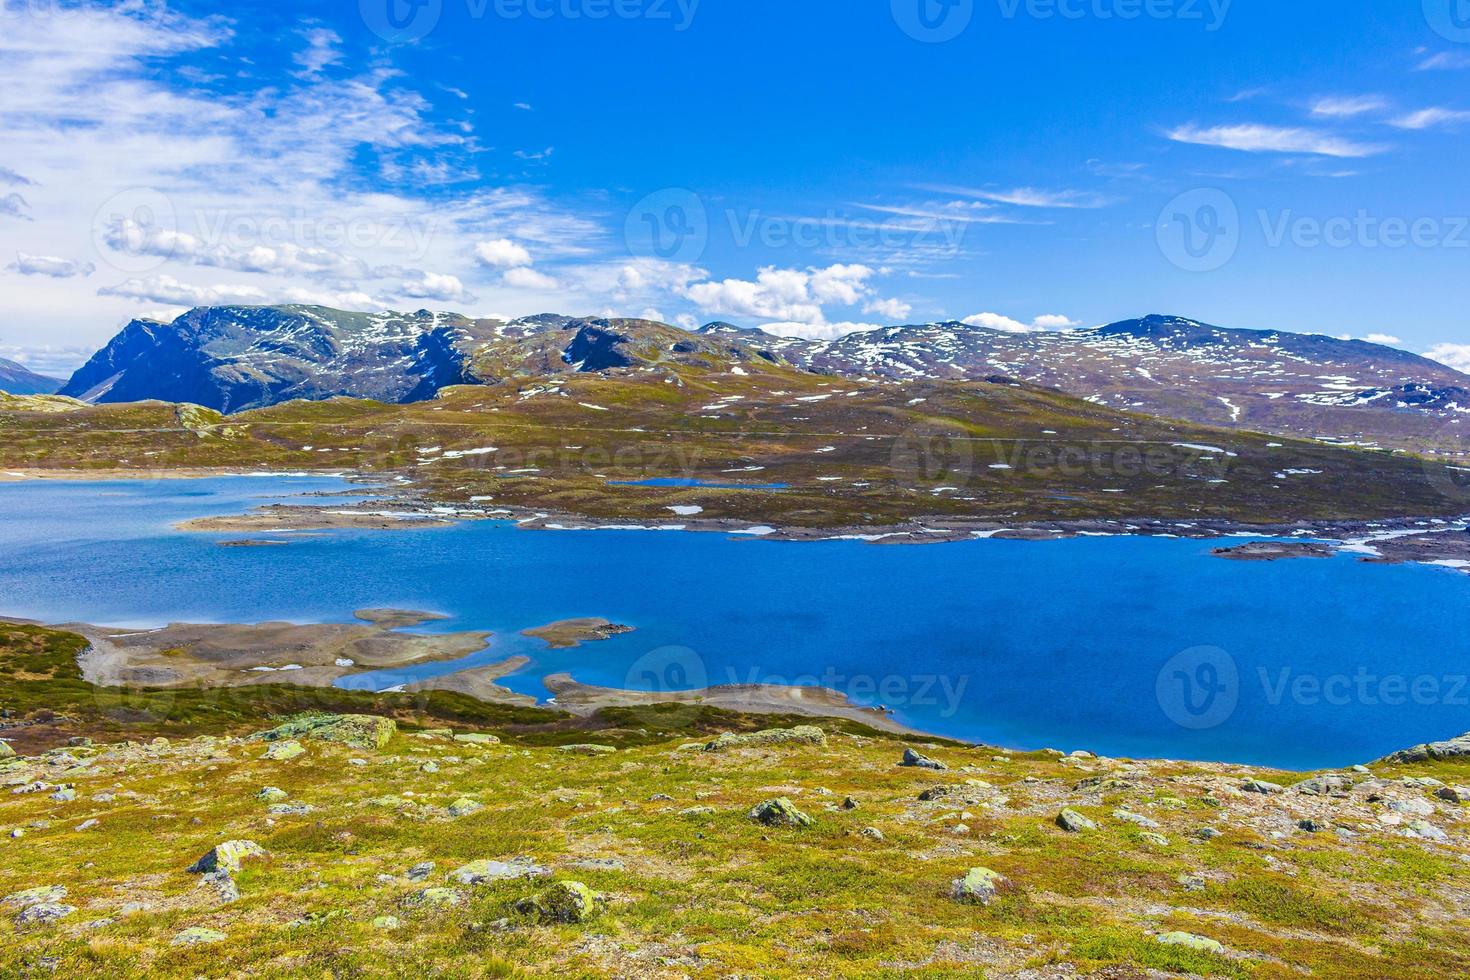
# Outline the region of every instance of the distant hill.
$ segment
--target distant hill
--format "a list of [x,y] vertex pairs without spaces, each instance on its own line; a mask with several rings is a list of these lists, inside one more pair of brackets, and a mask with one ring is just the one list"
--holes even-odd
[[957,322],[888,327],[823,342],[782,338],[720,322],[693,332],[648,320],[587,318],[547,314],[512,320],[477,320],[451,313],[354,313],[309,306],[199,308],[170,323],[135,319],[59,391],[89,402],[188,401],[229,413],[294,400],[348,396],[403,403],[432,399],[446,386],[591,372],[649,371],[673,363],[732,366],[744,371],[781,363],[822,374],[906,382],[1007,377],[1054,388],[1107,407],[1233,428],[1422,451],[1470,444],[1470,377],[1419,355],[1372,343],[1288,332],[1227,329],[1176,316],[1154,315],[1080,331],[1013,333]]
[[56,393],[65,383],[61,380],[41,375],[30,370],[23,365],[0,357],[0,392],[18,395],[47,394]]

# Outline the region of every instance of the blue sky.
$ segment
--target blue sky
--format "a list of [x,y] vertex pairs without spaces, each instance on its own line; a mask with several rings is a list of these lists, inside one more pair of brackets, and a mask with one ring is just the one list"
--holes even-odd
[[317,302],[358,309],[425,307],[499,316],[544,311],[654,316],[688,325],[718,319],[816,337],[888,323],[968,318],[1005,329],[1060,329],[1167,311],[1227,325],[1386,338],[1470,368],[1470,25],[1464,0],[1297,0],[805,0],[363,0],[359,3],[66,3],[0,1],[0,354],[63,371],[134,315],[168,316],[204,302]]

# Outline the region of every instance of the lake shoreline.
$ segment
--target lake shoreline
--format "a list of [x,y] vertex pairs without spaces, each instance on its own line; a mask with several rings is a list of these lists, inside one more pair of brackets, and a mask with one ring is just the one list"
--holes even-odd
[[[0,472],[0,483],[28,480],[92,481],[220,478],[320,477],[340,479],[377,489],[378,500],[337,505],[266,505],[241,514],[196,518],[174,525],[187,532],[290,535],[337,530],[430,530],[476,520],[501,520],[525,530],[560,531],[632,530],[701,532],[785,542],[850,541],[889,545],[926,545],[985,539],[1047,541],[1093,536],[1167,537],[1203,540],[1234,538],[1299,538],[1332,546],[1335,554],[1353,554],[1372,564],[1422,563],[1470,573],[1470,532],[1470,519],[1470,512],[1455,518],[1411,516],[1372,519],[1308,520],[1250,524],[1228,519],[1160,517],[995,520],[991,518],[919,517],[897,524],[815,527],[758,523],[748,520],[687,516],[671,519],[669,523],[597,518],[550,509],[429,501],[401,475],[364,473],[191,468],[172,470],[13,470]],[[290,538],[249,542],[253,547],[289,543]],[[1216,557],[1241,561],[1234,549],[1223,549]],[[1305,556],[1310,552],[1276,554],[1274,561]],[[237,548],[242,542],[220,542]]]

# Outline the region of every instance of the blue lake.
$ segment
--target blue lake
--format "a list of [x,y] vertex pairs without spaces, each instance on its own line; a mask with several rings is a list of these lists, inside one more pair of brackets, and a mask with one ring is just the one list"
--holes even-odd
[[[589,684],[654,690],[749,682],[824,684],[925,731],[1022,749],[1083,749],[1118,756],[1207,759],[1308,769],[1365,762],[1406,745],[1470,732],[1470,643],[1465,628],[1470,576],[1437,567],[1367,565],[1349,558],[1252,563],[1211,558],[1216,542],[1116,537],[1042,543],[988,540],[929,546],[881,546],[849,541],[788,543],[710,534],[637,531],[533,532],[502,522],[473,522],[445,529],[300,535],[286,548],[220,548],[216,542],[245,535],[186,534],[170,527],[184,518],[232,513],[306,492],[343,490],[347,484],[328,478],[226,478],[102,483],[0,483],[0,615],[150,628],[170,622],[347,621],[363,606],[420,609],[449,615],[432,630],[494,629],[498,639],[470,665],[526,652],[534,663],[505,684],[544,697],[541,677],[562,670]],[[636,626],[637,632],[569,651],[550,651],[518,630],[583,615]],[[386,687],[410,678],[398,673],[355,679],[359,686]],[[413,676],[459,669],[463,663],[418,669]]]

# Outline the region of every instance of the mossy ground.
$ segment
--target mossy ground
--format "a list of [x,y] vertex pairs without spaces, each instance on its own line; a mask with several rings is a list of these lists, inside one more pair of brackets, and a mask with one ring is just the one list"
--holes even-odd
[[[607,375],[570,374],[445,390],[436,401],[400,406],[363,401],[295,402],[229,417],[160,403],[84,407],[69,412],[0,410],[0,469],[101,469],[140,473],[205,468],[344,471],[404,475],[436,501],[544,509],[608,519],[668,519],[670,506],[699,505],[702,516],[804,527],[873,526],[926,517],[960,517],[1006,521],[1145,517],[1227,519],[1250,523],[1458,515],[1465,501],[1454,471],[1422,459],[1205,427],[1115,411],[1049,390],[1013,384],[976,382],[866,383],[753,364],[745,375],[683,364]],[[663,477],[720,483],[782,483],[784,491],[618,485]]]
[[[611,732],[577,732],[579,741],[617,742],[617,730],[637,736],[611,755],[575,755],[514,741],[482,747],[402,730],[379,752],[308,740],[305,756],[288,762],[262,760],[263,743],[211,737],[146,745],[147,724],[134,724],[131,744],[69,749],[0,765],[8,789],[36,780],[75,787],[76,800],[56,801],[48,792],[0,793],[0,898],[34,887],[61,884],[76,912],[55,925],[22,927],[0,918],[0,976],[481,977],[485,976],[802,977],[1134,976],[1441,978],[1470,975],[1470,835],[1461,809],[1402,776],[1470,783],[1470,762],[1376,768],[1347,799],[1240,792],[1245,776],[1292,783],[1294,776],[1219,765],[1132,762],[932,744],[923,751],[951,766],[947,773],[898,767],[904,742],[831,724],[826,745],[774,744],[705,752],[675,734],[719,719],[681,707],[622,710]],[[471,860],[530,857],[559,880],[582,881],[608,898],[605,913],[582,925],[548,926],[515,909],[548,879],[461,887],[446,875]],[[255,840],[272,856],[244,864],[238,901],[227,904],[185,870],[216,842]],[[1389,800],[1427,800],[1448,842],[1409,839],[1384,807]],[[951,883],[975,866],[994,869],[1009,881],[990,905],[959,904],[949,897]],[[808,829],[762,827],[747,816],[756,803],[785,796],[817,822]],[[1224,955],[1160,944],[1155,935],[1177,930],[1222,942]],[[461,905],[423,909],[404,901],[425,887],[457,887]],[[258,792],[274,785],[311,812],[270,816]],[[4,665],[44,674],[47,658],[10,643]],[[1053,819],[1065,805],[1096,821],[1098,830],[1069,835]],[[175,947],[173,937],[193,926],[222,931],[224,943]],[[1152,831],[1114,816],[1120,807],[1158,822]],[[426,860],[437,865],[425,881],[408,881],[407,869]],[[454,819],[447,808],[464,797],[484,808]],[[952,794],[921,803],[919,793],[943,783]],[[1311,834],[1295,826],[1308,815],[1331,828]],[[373,925],[387,915],[402,921],[396,930]]]

